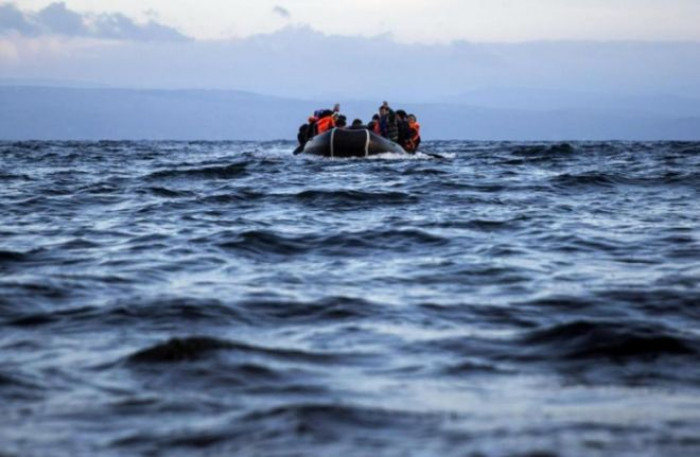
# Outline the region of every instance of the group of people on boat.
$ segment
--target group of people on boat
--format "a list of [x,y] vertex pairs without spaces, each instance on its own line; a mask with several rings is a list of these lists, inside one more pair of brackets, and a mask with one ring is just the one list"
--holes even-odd
[[346,116],[340,114],[340,105],[336,103],[332,109],[318,109],[308,118],[307,123],[300,125],[297,137],[299,144],[298,150],[303,149],[304,145],[315,136],[323,133],[334,128],[349,129],[367,129],[402,146],[408,152],[413,154],[421,143],[420,126],[414,114],[407,114],[405,110],[399,109],[395,111],[389,106],[388,102],[384,101],[370,122],[366,124],[360,119],[355,119],[348,127]]

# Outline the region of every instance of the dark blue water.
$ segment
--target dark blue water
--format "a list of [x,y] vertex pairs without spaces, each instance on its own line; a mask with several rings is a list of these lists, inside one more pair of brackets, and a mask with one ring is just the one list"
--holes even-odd
[[242,456],[698,456],[700,446],[700,143],[595,143],[545,144],[434,142],[425,147],[444,158],[388,156],[369,160],[334,160],[291,155],[292,143],[33,142],[0,144],[0,456],[238,455]]

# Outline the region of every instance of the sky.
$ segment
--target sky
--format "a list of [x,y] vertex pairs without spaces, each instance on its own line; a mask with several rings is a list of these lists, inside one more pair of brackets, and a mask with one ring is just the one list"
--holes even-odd
[[354,0],[350,2],[307,0],[0,0],[0,82],[38,83],[43,81],[117,88],[241,90],[269,95],[312,98],[389,97],[425,101],[443,101],[484,90],[512,104],[527,89],[536,89],[539,97],[577,101],[593,93],[700,98],[700,0]]
[[[287,26],[308,26],[323,33],[367,37],[387,34],[397,41],[405,43],[447,43],[457,40],[497,42],[512,42],[542,40],[597,40],[700,41],[700,0],[374,0],[331,1],[323,0],[63,0],[65,8],[86,16],[121,14],[140,26],[149,23],[171,29],[196,40],[216,40],[242,38],[261,33],[269,33]],[[18,0],[10,3],[25,12],[37,12],[55,2],[48,0]]]
[[[0,0],[0,86],[45,86],[69,88],[126,89],[167,91],[167,97],[187,97],[188,93],[176,95],[169,91],[216,90],[251,93],[307,102],[313,107],[336,103],[394,101],[407,108],[413,104],[457,105],[502,110],[503,125],[532,111],[587,113],[588,119],[599,119],[598,112],[612,117],[649,116],[677,119],[680,126],[700,116],[700,0],[222,0]],[[55,103],[58,113],[71,104]]]

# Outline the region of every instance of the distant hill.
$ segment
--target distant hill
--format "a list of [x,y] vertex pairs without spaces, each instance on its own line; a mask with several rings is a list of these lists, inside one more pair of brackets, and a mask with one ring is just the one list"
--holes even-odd
[[[0,85],[0,140],[146,139],[199,140],[254,140],[295,139],[297,128],[315,108],[330,105],[337,100],[316,101],[267,96],[247,92],[223,90],[148,90]],[[398,102],[393,106],[417,113],[422,125],[425,139],[526,140],[700,140],[700,112],[692,102],[686,101],[676,114],[669,106],[660,111],[639,109],[640,104],[647,106],[651,103],[640,99],[597,108],[596,103],[550,109],[534,102],[531,110],[527,102],[513,105],[518,109],[508,108],[506,102],[493,97],[487,100],[482,94],[465,94],[464,99],[455,99],[449,102],[402,105]],[[350,122],[355,116],[367,121],[377,107],[377,101],[354,101],[346,103],[339,99]]]

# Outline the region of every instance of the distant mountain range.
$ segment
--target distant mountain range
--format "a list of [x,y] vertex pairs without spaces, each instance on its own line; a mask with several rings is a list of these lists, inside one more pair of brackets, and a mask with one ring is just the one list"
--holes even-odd
[[[381,101],[306,100],[279,97],[232,90],[148,90],[81,87],[76,82],[50,85],[45,82],[0,81],[0,140],[99,140],[103,139],[242,140],[295,139],[297,128],[314,109],[339,101],[350,122],[355,116],[368,120]],[[393,107],[416,113],[422,125],[424,139],[528,140],[700,140],[700,100],[670,96],[615,96],[566,91],[551,91],[509,87],[468,92],[432,103],[403,104],[392,100]]]

